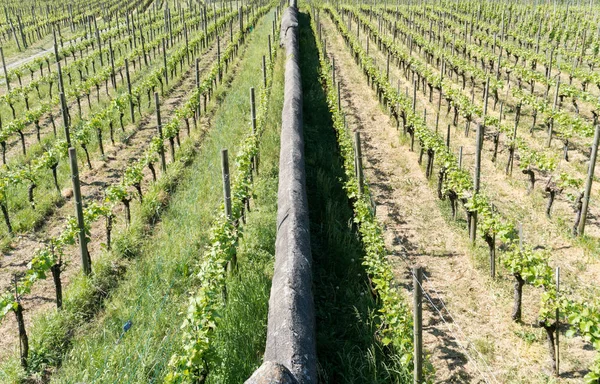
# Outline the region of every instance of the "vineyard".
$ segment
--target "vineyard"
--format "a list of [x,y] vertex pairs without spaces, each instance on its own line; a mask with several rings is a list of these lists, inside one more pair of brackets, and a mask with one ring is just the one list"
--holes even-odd
[[0,17],[0,305],[0,383],[263,383],[600,383],[600,170],[596,169],[600,132],[600,5],[593,0],[498,2],[444,0],[354,1],[189,0],[5,1]]

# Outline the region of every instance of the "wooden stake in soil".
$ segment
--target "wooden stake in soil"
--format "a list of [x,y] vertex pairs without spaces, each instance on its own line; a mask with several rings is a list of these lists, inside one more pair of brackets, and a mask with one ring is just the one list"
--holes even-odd
[[17,278],[15,275],[14,277],[15,295],[16,307],[14,311],[18,326],[20,346],[20,358],[21,366],[27,370],[28,362],[29,342],[28,341],[23,314],[23,309],[18,291],[17,282]]
[[440,87],[436,114],[436,132],[438,131],[439,121],[439,119],[441,111],[441,106],[442,92]]
[[361,145],[360,132],[356,131],[355,134],[355,174],[357,179],[358,185],[358,190],[359,196],[361,196],[364,188],[363,186],[364,182],[363,180],[362,159],[362,154]]
[[95,17],[93,18],[94,22],[96,38],[97,42],[100,61],[101,67],[105,66],[104,65],[102,53],[101,41],[99,31],[97,26],[97,22]]
[[459,169],[462,169],[462,165],[463,151],[463,147],[461,146],[460,145],[459,150],[458,165]]
[[166,45],[166,41],[164,37],[162,40],[163,56],[164,74],[165,80],[165,84],[168,85],[168,68],[167,64]]
[[[251,111],[252,131],[253,135],[256,135],[257,131],[257,121],[256,110],[255,91],[254,87],[251,87],[250,90]],[[258,174],[258,155],[253,157],[252,162],[253,160],[253,167],[256,173]]]
[[[483,126],[479,123],[477,127],[476,144],[475,162],[474,179],[474,194],[478,194],[480,187],[481,158],[481,149],[483,137]],[[471,217],[470,240],[474,245],[476,241],[477,217],[477,211],[471,212],[472,218]]]
[[389,51],[387,55],[386,72],[386,79],[389,80],[390,64],[390,54]]
[[64,84],[63,79],[61,66],[60,62],[57,62],[58,81],[58,86],[59,92],[65,92],[64,89]]
[[489,87],[490,79],[491,78],[487,77],[486,82],[484,93],[484,106],[482,122],[483,126],[485,126],[485,120],[487,113],[488,104],[489,92]]
[[421,384],[423,377],[422,368],[423,364],[422,357],[422,268],[416,265],[413,269],[413,309],[414,313],[413,315],[414,319],[413,323],[414,343],[414,384]]
[[159,97],[158,92],[155,92],[154,94],[156,110],[157,124],[157,128],[160,141],[161,145],[159,149],[159,153],[161,160],[161,168],[164,174],[166,171],[166,162],[164,150],[164,145],[161,120],[160,110]]
[[218,72],[218,76],[219,82],[222,82],[222,74],[220,60],[221,62],[221,57],[220,40],[220,36],[217,35],[217,56]]
[[64,93],[60,92],[59,95],[61,106],[62,115],[65,134],[65,138],[68,146],[72,145],[71,144],[70,136],[69,123],[69,119],[68,108],[65,97]]
[[228,155],[228,149],[221,149],[222,172],[223,188],[224,196],[224,200],[225,214],[230,221],[232,218],[231,189],[230,184],[230,177]]
[[338,80],[337,87],[338,111],[341,111],[341,82],[339,81]]
[[413,114],[416,110],[416,101],[417,85],[417,81],[415,78],[413,81],[413,93],[412,108]]
[[53,45],[55,57],[55,60],[57,63],[60,62],[60,57],[59,57],[57,40],[56,35],[56,31],[57,30],[53,29]]
[[5,64],[5,59],[2,46],[1,48],[0,46],[0,54],[2,62],[4,72],[5,80],[7,85],[7,89],[10,93],[11,90],[10,83],[7,71],[6,62]]
[[335,61],[335,57],[332,57],[332,81],[334,85],[336,82],[336,72]]
[[110,54],[111,74],[111,82],[114,90],[115,88],[116,90],[116,78],[115,69],[114,58],[114,54],[112,46],[112,40],[109,39],[109,50]]
[[195,72],[196,88],[199,89],[201,85],[200,78],[200,63],[199,65],[200,59],[198,58],[196,58],[195,65]]
[[134,111],[133,96],[131,86],[131,81],[129,72],[128,61],[127,57],[124,61],[125,65],[126,77],[128,90],[129,98],[130,113],[131,117],[132,123],[135,123]]
[[263,79],[263,84],[265,88],[267,85],[267,75],[266,62],[266,58],[264,54],[262,57],[262,61]]
[[[233,218],[232,215],[231,189],[230,182],[230,176],[228,154],[228,150],[223,148],[221,152],[222,172],[223,187],[224,197],[224,202],[225,212],[227,219],[231,222]],[[237,261],[236,253],[234,252],[231,259],[227,264],[227,269],[231,272],[236,267]]]
[[[553,134],[553,130],[554,118],[552,118],[549,123],[548,126],[548,135],[547,139],[546,146],[550,148],[551,144]],[[555,98],[554,97],[553,107],[552,111],[554,112],[556,109],[559,95],[560,79],[557,79]]]
[[76,154],[75,148],[69,147],[68,151],[69,155],[73,188],[75,206],[79,232],[79,241],[83,272],[86,276],[91,274],[91,262],[87,247],[86,231],[83,213],[83,206],[80,187]]
[[269,35],[268,38],[268,43],[269,59],[271,63],[273,61],[272,54],[272,50],[271,35]]
[[582,202],[581,215],[578,225],[578,235],[581,236],[584,234],[585,225],[591,190],[595,168],[595,166],[600,138],[600,125],[596,125],[594,140],[591,153],[590,162],[588,169],[588,175],[585,188],[584,195]]

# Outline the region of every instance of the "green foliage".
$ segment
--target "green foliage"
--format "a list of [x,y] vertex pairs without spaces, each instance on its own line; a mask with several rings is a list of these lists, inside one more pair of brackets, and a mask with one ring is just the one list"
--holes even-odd
[[[327,100],[333,119],[333,126],[337,133],[338,141],[344,163],[344,168],[347,181],[344,186],[349,198],[354,201],[354,220],[358,227],[365,252],[363,264],[375,290],[379,296],[381,303],[379,311],[380,333],[382,344],[393,349],[394,353],[398,355],[401,364],[408,372],[412,372],[413,354],[412,314],[410,309],[393,282],[394,278],[391,266],[387,260],[387,253],[383,237],[383,231],[381,225],[373,214],[370,203],[370,195],[367,187],[362,191],[358,191],[358,182],[355,176],[355,164],[353,143],[344,125],[344,117],[337,107],[337,96],[333,82],[329,63],[322,55],[323,50],[321,42],[317,40],[317,49],[320,55],[321,72],[321,80],[327,96]],[[361,58],[365,72],[383,89],[385,97],[394,97],[398,94],[390,88],[381,86],[384,81],[378,70],[366,58],[366,54],[346,29],[345,24],[333,8],[328,5],[322,8],[331,15],[342,35],[349,41],[352,48]],[[407,101],[396,98],[388,103],[392,108],[396,105]],[[414,125],[421,123],[416,117],[412,116]],[[318,36],[314,22],[312,26],[314,34]],[[432,140],[430,145],[435,145],[438,141]]]
[[[191,295],[184,321],[181,327],[183,350],[173,355],[169,363],[170,371],[165,379],[165,383],[183,383],[200,381],[206,376],[208,367],[215,360],[213,344],[215,329],[219,323],[220,314],[224,307],[223,294],[226,278],[226,267],[236,253],[237,244],[242,233],[242,227],[238,225],[242,215],[245,202],[251,197],[253,164],[252,160],[258,152],[259,139],[264,128],[273,67],[273,61],[269,64],[267,77],[268,81],[267,87],[261,90],[257,111],[257,133],[249,135],[242,144],[235,160],[236,168],[236,176],[232,178],[232,215],[230,219],[221,214],[211,228],[210,241],[197,268],[195,279],[198,286],[197,291]],[[210,81],[203,80],[201,87],[197,89],[183,110],[190,114],[198,105],[200,96],[217,76],[219,68],[232,53],[235,43],[243,37],[242,33],[238,32],[221,57],[221,62],[215,64],[209,74]],[[259,9],[245,28],[250,29],[257,21],[272,5],[267,5]],[[274,45],[272,55],[277,53]]]

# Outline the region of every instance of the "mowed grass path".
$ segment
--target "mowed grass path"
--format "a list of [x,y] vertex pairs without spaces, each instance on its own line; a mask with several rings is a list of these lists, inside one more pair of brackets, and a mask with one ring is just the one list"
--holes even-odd
[[[235,77],[228,91],[217,93],[216,99],[220,106],[213,119],[212,124],[193,163],[185,173],[168,209],[152,238],[142,245],[142,257],[131,264],[122,284],[107,302],[105,313],[74,339],[73,346],[62,367],[52,380],[57,383],[90,382],[125,382],[134,383],[161,382],[166,372],[168,361],[182,339],[178,332],[183,318],[180,313],[187,308],[187,292],[193,286],[192,270],[208,240],[208,230],[222,201],[220,152],[222,148],[228,148],[230,153],[230,165],[235,168],[233,160],[239,143],[250,132],[249,105],[249,88],[253,86],[258,90],[262,87],[261,65],[262,55],[268,55],[267,40],[273,18],[271,11],[249,36],[250,40],[240,66],[234,69]],[[133,324],[127,333],[123,333],[122,328],[128,320]]]

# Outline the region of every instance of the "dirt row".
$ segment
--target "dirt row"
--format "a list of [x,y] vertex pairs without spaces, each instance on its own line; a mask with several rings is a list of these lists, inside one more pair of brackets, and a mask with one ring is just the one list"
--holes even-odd
[[[148,52],[149,66],[145,67],[142,63],[143,59],[139,58],[136,65],[130,62],[128,67],[131,79],[132,88],[135,87],[139,80],[146,74],[158,66],[162,66],[162,51],[156,53],[156,59]],[[10,163],[12,159],[22,157],[21,141],[19,135],[15,133],[7,143],[6,159]],[[40,123],[42,139],[53,134],[52,124],[50,118],[50,113],[47,112]],[[34,125],[30,125],[25,132],[25,140],[27,149],[38,142]],[[63,123],[60,105],[56,105],[51,112],[54,118],[57,131],[62,132],[63,128]],[[126,88],[125,72],[124,68],[121,72],[117,71],[115,75],[118,89],[121,91]],[[72,100],[68,102],[69,110],[73,121],[78,114],[78,109],[76,100]],[[81,104],[82,116],[88,116],[90,111],[87,101],[87,99],[84,95],[81,99]],[[99,91],[101,104],[106,102],[107,98],[105,86],[103,82]],[[97,100],[96,91],[93,87],[90,96],[93,105],[92,109],[97,109]],[[171,52],[181,45],[183,41],[183,37],[172,46],[167,48],[167,52]],[[112,87],[110,79],[108,79],[110,99],[114,97],[116,93]],[[66,86],[69,87],[68,77],[63,72],[63,76]],[[76,85],[80,75],[76,74],[73,77]],[[99,60],[96,64],[97,71],[101,70]],[[146,95],[142,95],[142,103],[144,104]],[[24,103],[21,101],[21,107],[24,113]],[[34,103],[31,100],[29,105],[35,107]],[[52,94],[56,96],[58,91],[54,90]],[[47,73],[47,68],[44,66],[44,73]],[[128,109],[125,115],[129,116]],[[124,54],[128,54],[126,48]],[[108,136],[103,139],[108,140]]]
[[[570,84],[568,72],[563,72],[557,69],[557,60],[561,59],[554,54],[553,61],[553,65],[551,78],[556,77],[560,78],[562,85]],[[587,117],[588,121],[592,121],[592,114],[586,102],[579,100],[579,104],[581,115]],[[531,63],[528,57],[522,57],[518,60],[512,55],[508,60],[512,64],[517,65],[526,65],[531,70]],[[535,94],[542,99],[547,89],[537,81],[534,90]],[[566,99],[561,109],[566,110],[574,114],[576,113],[574,106]],[[541,63],[533,70],[541,75],[545,76],[546,67]],[[468,34],[466,41],[476,45],[481,46],[480,42],[475,39],[472,35]],[[598,88],[590,84],[587,89],[590,93],[597,96],[598,92]],[[581,88],[581,81],[574,77],[571,85]],[[514,75],[510,77],[510,82],[509,86],[517,86],[517,80]],[[465,40],[464,30],[456,32],[452,30],[460,39]],[[551,89],[548,96],[548,101],[551,105],[553,101],[553,93],[556,89]],[[470,63],[480,68],[480,62],[471,59]],[[567,64],[572,66],[572,58],[569,56]],[[506,54],[504,51],[502,56],[503,60],[507,60]],[[524,88],[529,89],[529,85],[523,84]],[[437,28],[434,28],[434,35],[437,35]],[[487,69],[491,72],[496,71],[488,67]],[[506,73],[502,77],[506,82]],[[428,31],[425,31],[426,36],[429,37]],[[597,73],[598,68],[594,69]],[[529,61],[525,64],[526,59]],[[475,34],[478,31],[474,30]],[[422,20],[424,18],[418,17]],[[385,26],[385,23],[381,25]]]
[[[540,118],[538,118],[534,136],[528,132],[533,122],[533,117],[528,108],[524,106],[521,115],[518,132],[518,137],[524,139],[533,150],[559,155],[560,160],[555,176],[562,172],[585,179],[587,172],[587,164],[589,160],[589,148],[583,142],[589,143],[591,139],[575,139],[570,142],[579,142],[577,151],[573,150],[573,144],[570,145],[569,162],[562,160],[563,142],[554,138],[551,149],[546,149],[546,133],[540,133]],[[506,91],[499,92],[499,103],[495,106],[490,96],[489,101],[488,115],[500,118],[500,103],[504,104],[501,120],[505,122],[514,122],[516,101],[509,90],[511,86],[516,87],[516,80],[513,75],[510,82],[505,87]],[[474,103],[483,109],[484,89],[482,84],[476,83],[473,89],[470,84],[461,92],[468,97],[474,89]],[[433,103],[428,103],[431,108],[428,119],[436,119],[438,92],[434,92]],[[536,171],[537,185],[543,187],[550,175],[549,173]],[[508,140],[501,134],[500,141],[500,153],[507,155]],[[413,49],[413,57],[419,58],[422,63],[426,63],[425,51]],[[456,132],[464,131],[466,121],[460,117]],[[379,55],[377,61],[381,67],[385,69],[385,56]],[[593,195],[600,198],[600,186],[596,184],[593,188]],[[447,104],[444,98],[442,102],[441,114],[446,115]],[[505,163],[505,158],[500,158],[497,168],[502,171]],[[452,78],[456,88],[461,88],[461,81],[454,76]],[[409,49],[402,39],[397,39],[397,44],[407,50]],[[430,64],[429,68],[435,73],[440,73],[440,68]],[[565,195],[559,195],[557,200],[569,203]],[[591,205],[600,211],[600,204],[593,200]],[[404,87],[409,90],[409,95],[412,95],[412,82]],[[440,128],[445,132],[446,125],[440,124]],[[367,38],[363,30],[361,41]],[[600,177],[600,170],[596,169],[596,177]],[[372,41],[372,50],[378,50]],[[517,175],[517,178],[525,179],[527,177]],[[471,132],[476,128],[471,123]],[[516,167],[515,173],[519,174],[520,170]],[[447,79],[450,70],[444,75]],[[392,35],[389,29],[384,31]],[[575,110],[569,110],[573,115]],[[587,110],[582,106],[581,111]],[[522,188],[526,188],[524,182]]]
[[[507,151],[500,151],[497,163],[492,162],[493,150],[491,143],[486,142],[482,164],[482,180],[484,191],[507,219],[514,223],[522,223],[526,242],[534,246],[542,247],[552,250],[552,262],[563,269],[563,281],[568,282],[573,287],[588,289],[588,285],[600,279],[600,266],[588,249],[571,237],[568,230],[573,216],[573,207],[566,197],[558,197],[554,204],[551,218],[545,217],[546,197],[542,191],[547,179],[538,180],[538,188],[528,194],[526,177],[517,170],[512,177],[505,175],[503,163],[508,156]],[[475,134],[465,136],[463,128],[460,123],[457,127],[451,127],[451,147],[456,154],[462,146],[464,167],[473,172],[475,153]],[[597,241],[600,230],[598,218],[598,199],[593,199],[588,216],[586,234]],[[417,91],[417,110],[421,115],[427,110],[429,125],[434,124],[434,118],[437,107],[435,97],[431,103],[426,95]],[[400,89],[410,87],[412,95],[412,84],[403,75],[399,68],[391,66],[390,77],[397,80]],[[385,64],[386,58],[372,42],[370,50],[371,57],[379,64]],[[441,112],[439,126],[443,129],[452,123],[452,116]],[[596,182],[596,189],[600,187]]]
[[[438,200],[435,189],[418,165],[419,152],[410,152],[396,125],[382,110],[377,101],[375,92],[367,85],[360,69],[355,63],[331,19],[322,11],[321,18],[328,53],[336,57],[336,78],[341,81],[342,106],[346,112],[349,129],[360,131],[364,144],[363,150],[365,173],[375,199],[378,217],[385,227],[386,242],[399,284],[409,288],[412,280],[409,268],[417,263],[424,267],[427,278],[424,287],[431,296],[424,315],[425,331],[425,347],[436,370],[436,382],[518,382],[529,383],[546,382],[551,375],[548,352],[543,330],[534,326],[540,293],[528,287],[524,291],[524,311],[523,324],[514,324],[510,318],[512,306],[512,277],[504,273],[495,280],[488,278],[485,263],[470,246],[463,221],[453,222],[448,218],[448,208]],[[581,380],[582,368],[590,365],[595,353],[585,349],[581,339],[563,339],[561,346],[563,376],[558,382],[575,382]],[[499,180],[497,184],[511,184],[505,180]]]

